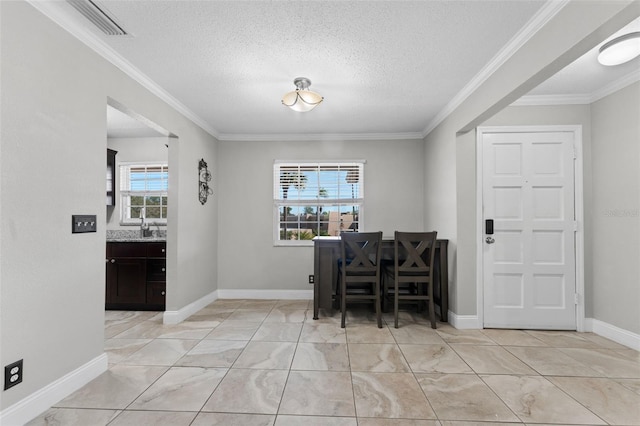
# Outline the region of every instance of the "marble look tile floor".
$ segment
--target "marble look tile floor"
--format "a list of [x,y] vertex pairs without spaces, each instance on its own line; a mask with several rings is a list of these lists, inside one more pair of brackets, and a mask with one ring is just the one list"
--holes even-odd
[[177,326],[162,325],[162,313],[107,311],[105,317],[105,349],[109,358],[109,370],[28,424],[32,425],[193,426],[217,425],[326,426],[447,426],[517,424],[574,425],[640,425],[640,353],[591,333],[552,331],[493,330],[458,330],[443,322],[433,331],[423,316],[407,311],[401,312],[400,329],[393,328],[393,318],[386,313],[384,327],[378,330],[371,312],[349,310],[346,329],[340,329],[339,313],[324,313],[319,320],[312,320],[312,300],[218,300]]

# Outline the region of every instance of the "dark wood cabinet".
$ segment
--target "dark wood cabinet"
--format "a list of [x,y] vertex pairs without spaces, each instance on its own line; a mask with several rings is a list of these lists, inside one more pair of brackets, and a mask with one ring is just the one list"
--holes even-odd
[[144,259],[118,257],[109,259],[107,266],[107,305],[121,305],[146,304],[146,293],[145,289],[146,281],[146,260]]
[[107,148],[106,180],[106,206],[116,206],[116,158],[117,151],[116,151]]
[[108,242],[106,252],[106,310],[164,310],[166,305],[166,242]]

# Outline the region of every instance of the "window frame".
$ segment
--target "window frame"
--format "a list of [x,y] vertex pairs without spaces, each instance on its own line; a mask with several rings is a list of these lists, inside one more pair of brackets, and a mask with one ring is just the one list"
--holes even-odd
[[[275,160],[273,170],[273,245],[287,247],[306,246],[313,246],[313,240],[280,240],[281,228],[280,230],[281,222],[280,217],[283,207],[301,208],[309,206],[334,208],[337,206],[357,206],[358,210],[358,231],[362,232],[364,227],[364,207],[365,203],[364,180],[364,170],[365,160],[334,160],[303,161]],[[319,197],[310,199],[285,199],[280,197],[281,184],[280,183],[280,173],[283,168],[290,168],[288,167],[309,168],[315,168],[319,172],[324,167],[349,168],[357,167],[359,175],[358,178],[358,197],[323,198]],[[318,182],[318,189],[322,189],[322,182]]]
[[[168,214],[168,205],[169,179],[168,175],[169,173],[168,162],[120,162],[118,166],[119,178],[120,183],[118,187],[119,192],[118,197],[120,204],[120,225],[129,226],[135,225],[136,226],[141,224],[141,218],[137,217],[130,217],[130,197],[135,196],[142,196],[146,201],[146,197],[153,196],[160,197],[162,203],[158,206],[152,206],[160,208],[161,215],[163,207]],[[156,190],[146,190],[140,191],[128,189],[131,181],[131,170],[137,168],[160,168],[161,173],[166,171],[167,175],[166,184],[166,189]],[[147,207],[145,203],[144,208],[145,222],[150,224],[167,225],[167,217],[161,218],[150,218],[146,217]],[[167,199],[167,203],[163,205],[162,202],[163,197]]]

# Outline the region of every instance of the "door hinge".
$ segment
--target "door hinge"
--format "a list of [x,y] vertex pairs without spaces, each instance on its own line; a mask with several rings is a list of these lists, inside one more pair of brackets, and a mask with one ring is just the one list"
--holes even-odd
[[573,224],[573,231],[576,232],[578,231],[578,221],[574,221]]
[[574,293],[574,304],[577,305],[579,304],[579,295],[578,293]]
[[574,143],[572,147],[573,149],[573,159],[577,159],[577,148],[575,144]]

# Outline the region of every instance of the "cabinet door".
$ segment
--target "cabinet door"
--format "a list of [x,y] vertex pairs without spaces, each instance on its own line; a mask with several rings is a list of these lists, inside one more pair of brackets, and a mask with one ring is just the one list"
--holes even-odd
[[166,259],[147,259],[147,281],[166,281]]
[[146,259],[113,258],[109,260],[107,271],[107,297],[109,303],[137,303],[144,304],[146,300]]
[[152,258],[166,258],[166,242],[151,242],[147,244],[147,257]]
[[163,310],[165,309],[166,297],[166,282],[147,282],[147,304]]

